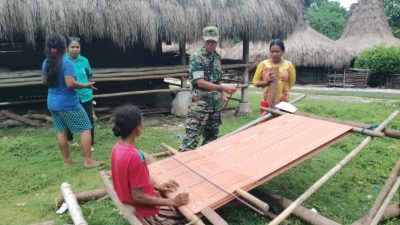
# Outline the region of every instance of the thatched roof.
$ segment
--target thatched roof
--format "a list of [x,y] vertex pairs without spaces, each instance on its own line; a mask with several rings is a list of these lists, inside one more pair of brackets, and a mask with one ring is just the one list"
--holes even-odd
[[[284,41],[286,49],[284,57],[292,62],[294,65],[307,67],[342,68],[350,64],[351,60],[351,57],[348,51],[343,47],[332,40],[311,28],[306,13],[305,1],[301,0],[297,0],[298,8],[302,8],[295,32]],[[250,43],[250,61],[252,61],[255,66],[261,61],[267,58],[269,53],[268,46],[265,41],[261,43]],[[226,50],[224,56],[225,58],[240,59],[242,55],[242,44],[240,43],[232,48]]]
[[18,39],[34,45],[37,40],[42,38],[51,32],[58,32],[65,35],[78,35],[89,41],[96,39],[109,39],[118,46],[123,48],[132,46],[140,42],[146,46],[153,49],[156,43],[162,40],[177,42],[184,40],[191,42],[199,38],[203,27],[210,25],[218,26],[222,35],[226,37],[242,37],[246,34],[250,40],[263,40],[278,36],[285,36],[293,31],[296,19],[297,11],[294,0],[208,0],[71,0],[0,0],[0,40],[12,41]]
[[400,44],[400,39],[395,38],[393,35],[384,12],[383,0],[359,0],[358,3],[352,5],[348,17],[343,35],[337,42],[349,49],[353,57],[357,56],[363,49],[369,48],[379,44],[391,45]]

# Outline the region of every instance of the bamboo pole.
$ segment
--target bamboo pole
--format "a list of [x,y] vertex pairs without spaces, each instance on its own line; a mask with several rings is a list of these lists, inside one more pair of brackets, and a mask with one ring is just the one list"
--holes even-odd
[[[356,156],[370,143],[373,138],[368,136],[354,149],[341,161],[327,173],[322,177],[315,183],[305,192],[287,208],[279,215],[273,220],[268,225],[277,225],[283,221],[286,218],[299,206],[306,200],[314,193],[324,184],[347,164],[351,160]],[[384,121],[373,131],[381,131],[394,119],[399,115],[400,111],[396,110]]]
[[268,87],[268,102],[270,105],[270,107],[274,107],[275,105],[279,103],[280,99],[279,98],[279,81],[280,77],[279,72],[279,67],[274,67],[273,66],[272,71],[275,77],[275,80],[272,81]]
[[0,113],[10,118],[18,121],[31,126],[36,127],[40,126],[40,124],[29,119],[25,118],[21,116],[10,112],[5,110],[0,110]]
[[[382,132],[378,132],[369,130],[364,128],[354,127],[353,126],[352,131],[355,132],[373,137],[385,137],[385,134]],[[290,114],[279,110],[264,107],[260,107],[260,109],[265,111],[276,115],[279,115]],[[315,116],[318,118],[316,119],[328,121],[330,120],[327,120],[322,117]],[[310,115],[306,117],[312,118],[314,117]],[[295,114],[297,115],[297,111]]]
[[[258,124],[272,117],[273,115],[269,113],[267,114],[265,114],[245,125],[225,135],[219,138],[224,138],[240,132]],[[293,104],[299,101],[300,101],[306,97],[307,96],[303,94],[290,101],[291,104]]]
[[124,73],[104,74],[96,74],[95,77],[97,81],[97,78],[113,78],[132,77],[147,77],[161,75],[166,75],[183,74],[181,73],[188,75],[188,70],[184,68],[183,69],[167,70],[159,70],[153,71],[155,70],[143,72],[138,72],[134,73],[134,72],[128,73]]
[[135,215],[135,211],[134,207],[122,203],[119,199],[117,195],[111,182],[104,171],[101,171],[100,174],[103,184],[114,204],[123,215],[128,221],[131,225],[142,225],[142,224]]
[[[370,127],[370,125],[357,122],[341,120],[332,118],[326,118],[315,115],[309,113],[301,112],[296,112],[295,114],[308,117],[329,121],[343,124],[356,127],[364,128],[366,129]],[[384,133],[386,137],[397,138],[395,139],[400,139],[400,131],[387,128],[384,128],[382,132]]]
[[[334,221],[319,214],[313,212],[309,210],[309,209],[302,206],[299,206],[294,212],[293,210],[293,215],[306,222],[307,223],[314,225],[340,225],[340,224]],[[255,188],[250,192],[260,199],[265,201],[269,203],[271,206],[276,205],[281,208],[284,209],[288,207],[289,205],[293,203],[294,202],[290,200],[276,194],[268,193],[260,188]],[[273,220],[276,216],[272,218]]]
[[178,153],[180,152],[175,149],[171,147],[165,143],[161,143],[161,147],[165,149],[165,150],[169,152],[173,155],[175,155],[180,154]]
[[256,197],[252,195],[244,190],[240,188],[234,191],[244,199],[249,202],[256,206],[259,209],[265,214],[267,214],[269,209],[269,205]]
[[369,224],[377,213],[377,212],[388,194],[396,181],[397,178],[400,172],[400,161],[399,159],[393,168],[386,182],[375,201],[368,214],[351,225],[358,225]]
[[169,156],[169,153],[165,151],[164,152],[154,153],[150,155],[153,157],[162,157]]
[[391,200],[397,192],[400,186],[400,177],[398,177],[395,183],[384,201],[373,219],[370,224],[371,225],[377,225],[379,222],[383,214],[390,203]]
[[[79,203],[83,203],[91,200],[95,200],[103,197],[107,195],[107,191],[103,188],[99,189],[90,190],[82,192],[76,194],[76,198]],[[64,202],[65,201],[64,196],[60,196],[55,198],[55,208],[57,208],[61,206]]]
[[87,223],[83,216],[81,209],[75,195],[72,190],[70,185],[66,182],[65,182],[61,184],[61,191],[64,197],[66,204],[67,204],[69,213],[73,221],[74,225],[87,225]]

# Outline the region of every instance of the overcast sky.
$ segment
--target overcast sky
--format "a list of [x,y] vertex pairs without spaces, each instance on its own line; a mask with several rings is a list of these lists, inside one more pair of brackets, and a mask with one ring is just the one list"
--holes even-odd
[[351,5],[352,4],[357,2],[357,0],[333,0],[336,1],[340,2],[341,5],[346,8],[349,9]]

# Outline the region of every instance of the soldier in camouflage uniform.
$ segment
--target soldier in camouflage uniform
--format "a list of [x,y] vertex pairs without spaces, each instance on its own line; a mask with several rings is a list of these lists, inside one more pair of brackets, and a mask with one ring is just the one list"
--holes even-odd
[[197,147],[201,134],[204,139],[202,145],[206,144],[216,139],[218,135],[219,127],[221,123],[221,119],[220,112],[227,100],[223,93],[232,94],[236,91],[236,87],[229,85],[222,86],[220,83],[220,78],[222,74],[221,63],[221,56],[215,51],[219,40],[219,32],[217,27],[207,27],[203,29],[203,36],[204,46],[191,55],[189,65],[189,78],[193,86],[192,93],[192,97],[186,122],[185,121],[186,136],[179,147],[179,151],[193,150]]

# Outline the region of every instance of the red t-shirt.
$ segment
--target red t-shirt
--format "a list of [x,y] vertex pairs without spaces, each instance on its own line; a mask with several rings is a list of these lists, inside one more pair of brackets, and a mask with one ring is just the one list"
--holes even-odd
[[113,147],[111,158],[111,165],[113,185],[118,196],[121,202],[131,205],[136,209],[136,215],[140,217],[148,217],[156,215],[160,208],[156,206],[148,206],[136,204],[135,203],[132,198],[131,191],[133,189],[142,188],[147,195],[153,196],[157,196],[152,185],[148,169],[144,158],[143,153],[131,146],[118,142]]

